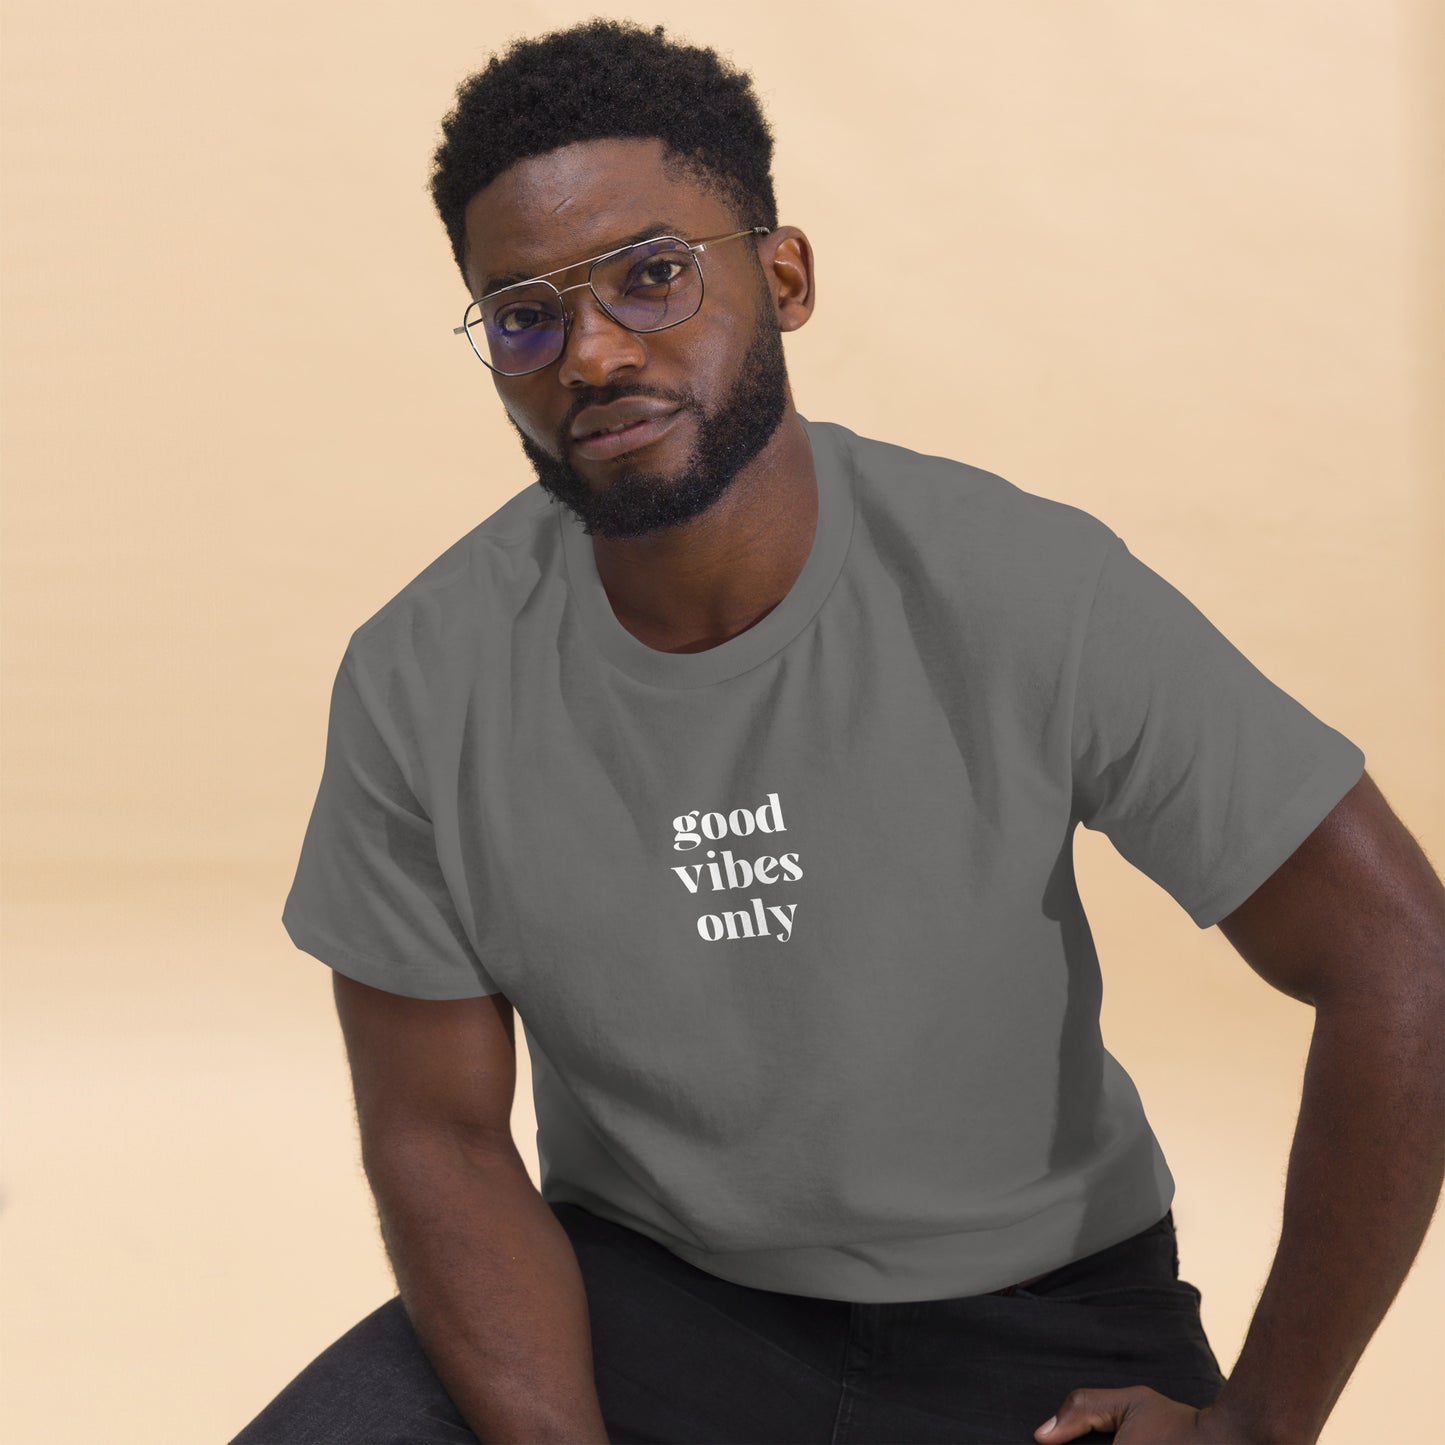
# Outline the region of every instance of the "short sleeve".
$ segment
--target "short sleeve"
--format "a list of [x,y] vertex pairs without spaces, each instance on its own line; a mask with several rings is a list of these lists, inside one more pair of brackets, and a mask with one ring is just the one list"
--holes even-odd
[[412,997],[441,1000],[500,993],[469,943],[438,860],[432,825],[408,781],[408,765],[373,687],[349,646],[332,688],[322,776],[304,837],[296,873],[282,912],[282,924],[296,946],[342,973],[377,988]]
[[1106,552],[1083,633],[1074,690],[1072,728],[1074,809],[1083,825],[1107,835],[1119,853],[1168,892],[1202,929],[1213,925],[1245,901],[1295,850],[1364,773],[1365,755],[1354,742],[1326,724],[1262,673],[1178,590],[1133,555],[1116,535]]

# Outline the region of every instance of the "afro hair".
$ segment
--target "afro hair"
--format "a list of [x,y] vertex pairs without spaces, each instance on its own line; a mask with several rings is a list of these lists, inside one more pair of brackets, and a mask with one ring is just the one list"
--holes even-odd
[[471,198],[517,161],[577,142],[614,137],[661,138],[669,172],[686,176],[730,210],[737,227],[778,224],[771,166],[774,140],[748,76],[721,59],[715,51],[669,40],[660,24],[648,30],[632,22],[594,18],[570,28],[518,41],[457,87],[455,104],[442,121],[443,141],[434,152],[429,188],[466,284],[464,211]]

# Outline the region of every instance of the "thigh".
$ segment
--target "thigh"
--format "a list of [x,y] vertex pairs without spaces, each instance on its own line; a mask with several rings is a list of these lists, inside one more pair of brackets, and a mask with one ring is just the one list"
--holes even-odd
[[847,1339],[847,1303],[745,1287],[699,1270],[649,1237],[565,1201],[551,1206],[570,1237],[583,1275],[589,1307],[595,1375],[603,1416],[613,1445],[690,1445],[705,1442],[829,1445],[840,1395],[839,1373]]
[[[838,1371],[846,1341],[847,1304],[746,1288],[700,1271],[649,1238],[572,1204],[551,1204],[575,1251],[587,1295],[596,1387],[611,1445],[813,1442],[828,1445],[839,1399]],[[229,1445],[478,1445],[421,1347],[397,1296],[355,1325],[297,1375]]]
[[305,1367],[232,1441],[229,1445],[478,1445],[477,1438],[460,1415],[422,1349],[398,1295],[368,1314]]
[[[1056,1411],[1069,1391],[1080,1387],[1119,1388],[1143,1384],[1197,1409],[1211,1403],[1225,1381],[1202,1327],[1199,1289],[1177,1274],[1177,1251],[1171,1214],[1150,1229],[1041,1277],[1012,1295],[979,1295],[907,1305],[908,1345],[881,1380],[866,1377],[851,1384],[836,1445],[892,1441],[1030,1445],[1035,1428]],[[1089,1431],[1076,1442],[1111,1441],[1114,1432]]]

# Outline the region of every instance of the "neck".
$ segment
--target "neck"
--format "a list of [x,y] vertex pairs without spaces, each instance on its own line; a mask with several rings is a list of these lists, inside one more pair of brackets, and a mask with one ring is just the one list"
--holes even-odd
[[682,525],[637,538],[591,537],[598,574],[619,623],[646,645],[665,652],[698,652],[718,646],[754,626],[788,594],[807,560],[813,544],[818,511],[817,483],[807,434],[791,402],[775,434],[707,512]]

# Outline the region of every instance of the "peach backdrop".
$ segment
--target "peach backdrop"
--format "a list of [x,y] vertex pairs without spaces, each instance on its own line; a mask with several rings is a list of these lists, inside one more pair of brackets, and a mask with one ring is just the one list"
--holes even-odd
[[[16,1445],[225,1441],[310,1359],[393,1290],[358,1156],[345,1061],[325,966],[293,948],[278,920],[321,767],[328,689],[349,632],[448,545],[531,480],[486,374],[452,330],[467,299],[425,188],[429,157],[456,84],[507,42],[598,13],[569,3],[167,3],[4,0],[3,13],[4,920],[3,1439]],[[863,433],[980,465],[1103,518],[1287,690],[1362,746],[1370,771],[1432,858],[1443,857],[1442,686],[1441,9],[1425,0],[1212,0],[795,6],[737,1],[600,12],[670,26],[751,70],[774,129],[780,214],[814,244],[820,300],[811,323],[785,340],[799,410]],[[1228,1371],[1272,1259],[1312,1013],[1255,978],[1217,930],[1203,931],[1099,836],[1079,831],[1077,868],[1106,973],[1105,1041],[1134,1078],[1175,1173],[1183,1274],[1201,1286],[1206,1329]],[[1443,1248],[1436,1228],[1327,1426],[1326,1443],[1432,1440]],[[935,293],[893,306],[875,290],[889,247],[923,237],[940,263]],[[513,1124],[535,1171],[529,1075],[522,1069]]]

